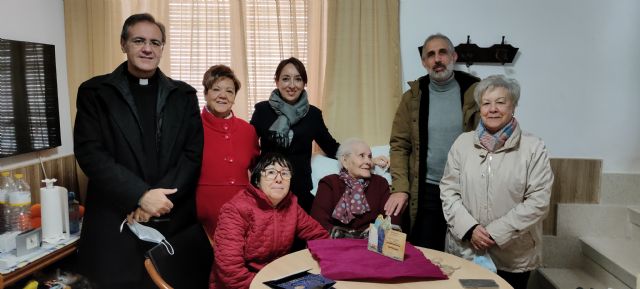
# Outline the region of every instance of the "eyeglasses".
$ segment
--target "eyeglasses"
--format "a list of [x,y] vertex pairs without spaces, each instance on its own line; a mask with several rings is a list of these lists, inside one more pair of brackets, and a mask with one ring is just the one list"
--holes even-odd
[[262,175],[267,179],[270,180],[275,180],[278,174],[279,175],[280,175],[283,180],[290,180],[292,177],[292,173],[288,170],[284,170],[280,171],[275,169],[266,169],[262,171]]
[[137,48],[141,48],[148,44],[152,49],[162,49],[163,45],[162,41],[155,39],[154,39],[147,41],[146,39],[142,38],[135,38],[130,40],[130,42],[133,46]]

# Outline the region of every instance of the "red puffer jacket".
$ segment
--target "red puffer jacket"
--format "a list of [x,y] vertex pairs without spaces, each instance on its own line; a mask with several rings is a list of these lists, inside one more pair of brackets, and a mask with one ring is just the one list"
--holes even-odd
[[323,239],[329,237],[327,231],[298,205],[297,198],[291,192],[274,208],[264,192],[250,185],[245,189],[237,194],[228,202],[222,206],[214,236],[215,248],[215,256],[216,288],[248,288],[256,273],[268,263],[288,253],[296,236],[304,240]]

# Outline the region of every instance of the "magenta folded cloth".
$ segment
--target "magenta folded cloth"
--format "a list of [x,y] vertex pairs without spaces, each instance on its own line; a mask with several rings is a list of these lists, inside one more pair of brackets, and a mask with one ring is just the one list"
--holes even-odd
[[423,253],[408,242],[405,247],[405,261],[398,261],[371,251],[367,250],[367,240],[357,239],[324,239],[308,241],[308,247],[314,259],[318,261],[323,276],[336,280],[374,280],[415,279],[430,279],[439,280],[448,278],[440,269],[426,258]]

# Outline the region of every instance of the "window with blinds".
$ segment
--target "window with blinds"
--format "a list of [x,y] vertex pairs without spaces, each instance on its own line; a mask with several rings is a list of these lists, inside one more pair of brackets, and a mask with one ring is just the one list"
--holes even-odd
[[190,1],[172,0],[169,5],[169,27],[170,63],[171,77],[184,81],[197,89],[201,107],[205,104],[202,81],[204,74],[210,66],[217,64],[231,65],[231,13],[229,1]]
[[57,84],[55,58],[55,47],[51,45],[0,39],[0,157],[8,156],[60,146],[61,144],[57,92]]
[[252,114],[255,103],[268,99],[275,86],[274,81],[274,76],[277,66],[281,60],[294,56],[300,59],[303,63],[307,63],[307,28],[308,8],[305,1],[266,1],[255,0],[246,2],[246,39],[249,82],[248,89],[248,112]]
[[[245,19],[232,19],[232,15],[242,15],[242,13],[233,13],[232,9],[239,9],[228,1],[220,0],[194,1],[172,0],[170,4],[169,21],[169,35],[172,77],[182,80],[197,88],[201,104],[204,105],[203,87],[201,83],[204,72],[211,66],[217,64],[225,64],[231,66],[231,57],[246,59],[248,79],[242,85],[248,94],[247,109],[250,116],[256,103],[269,98],[271,91],[275,88],[274,77],[275,70],[280,60],[295,56],[306,64],[307,56],[307,38],[309,10],[307,0],[242,0]],[[232,23],[242,26],[244,33],[244,39],[232,39],[232,37],[243,37],[241,33],[231,33]],[[233,48],[231,43],[242,43]]]

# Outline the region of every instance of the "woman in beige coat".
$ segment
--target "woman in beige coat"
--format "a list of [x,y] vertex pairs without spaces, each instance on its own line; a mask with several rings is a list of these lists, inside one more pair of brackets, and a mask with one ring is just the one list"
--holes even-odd
[[482,80],[476,88],[474,97],[480,109],[481,122],[475,131],[462,134],[455,142],[450,150],[447,163],[440,186],[444,214],[448,224],[446,240],[446,251],[467,258],[488,253],[498,269],[498,274],[516,289],[525,288],[531,271],[541,265],[542,243],[542,221],[548,212],[553,176],[544,142],[537,137],[522,132],[514,114],[519,98],[520,87],[516,81],[500,75],[495,75]]

